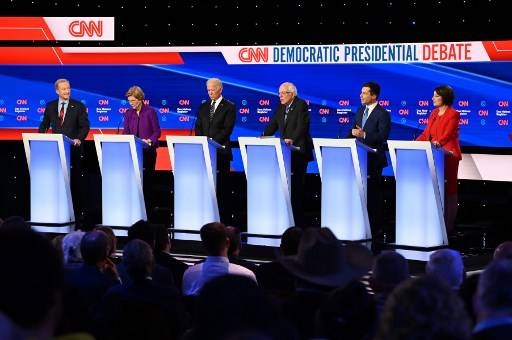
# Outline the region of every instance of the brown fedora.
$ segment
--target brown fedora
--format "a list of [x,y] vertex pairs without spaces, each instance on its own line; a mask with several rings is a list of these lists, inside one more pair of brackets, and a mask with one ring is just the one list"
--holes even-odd
[[341,287],[347,284],[351,280],[360,278],[369,272],[373,261],[373,256],[370,250],[366,247],[358,243],[350,243],[345,245],[339,240],[335,236],[330,229],[325,228],[309,228],[305,229],[299,244],[297,255],[284,257],[279,258],[279,262],[291,273],[295,276],[307,282],[323,286],[332,287]]

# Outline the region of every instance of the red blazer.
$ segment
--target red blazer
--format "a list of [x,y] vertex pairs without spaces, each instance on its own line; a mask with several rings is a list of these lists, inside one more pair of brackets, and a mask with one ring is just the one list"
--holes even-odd
[[460,160],[462,156],[459,143],[459,124],[460,116],[459,112],[452,107],[448,107],[444,114],[441,116],[438,115],[439,109],[435,108],[430,114],[427,125],[422,133],[416,140],[421,141],[437,141],[446,150],[452,152],[453,156]]

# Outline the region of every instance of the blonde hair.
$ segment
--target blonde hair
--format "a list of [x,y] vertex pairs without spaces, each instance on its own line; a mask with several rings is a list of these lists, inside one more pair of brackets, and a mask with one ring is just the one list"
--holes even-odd
[[133,86],[129,88],[126,93],[125,96],[128,97],[132,96],[139,100],[143,100],[145,97],[145,95],[141,87],[137,86]]

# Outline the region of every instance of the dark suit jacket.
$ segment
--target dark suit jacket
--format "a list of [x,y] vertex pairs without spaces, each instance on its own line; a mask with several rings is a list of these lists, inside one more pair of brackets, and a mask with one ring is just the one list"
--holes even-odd
[[60,125],[58,114],[59,109],[58,106],[58,99],[49,102],[46,106],[44,113],[43,120],[39,127],[39,133],[46,133],[51,126],[52,132],[53,133],[63,134],[72,139],[79,139],[83,142],[89,133],[90,125],[86,108],[84,104],[79,101],[73,99],[69,99],[67,110],[65,114],[62,127]]
[[280,137],[284,139],[293,139],[293,145],[300,148],[300,153],[309,161],[313,159],[313,155],[312,151],[313,147],[312,139],[310,135],[310,121],[309,108],[307,102],[296,96],[290,106],[290,109],[288,113],[286,123],[284,119],[286,107],[285,105],[279,104],[270,122],[265,129],[263,135],[270,136],[279,130]]
[[230,137],[235,125],[236,115],[236,108],[234,103],[224,98],[222,98],[215,111],[212,121],[210,122],[209,116],[211,100],[206,101],[200,105],[195,126],[195,136],[206,136],[211,138],[220,144],[225,146],[224,153],[229,156],[230,161],[232,159],[232,155],[230,145]]
[[[389,112],[378,103],[369,116],[363,129],[366,134],[366,138],[358,140],[370,147],[377,150],[377,153],[369,153],[368,158],[368,169],[381,169],[387,165],[387,161],[385,153],[385,147],[390,131],[391,121]],[[365,107],[363,104],[356,112],[354,124],[351,128],[355,128],[356,125],[360,127],[362,126],[362,118]],[[349,130],[347,137],[350,138],[354,138]]]

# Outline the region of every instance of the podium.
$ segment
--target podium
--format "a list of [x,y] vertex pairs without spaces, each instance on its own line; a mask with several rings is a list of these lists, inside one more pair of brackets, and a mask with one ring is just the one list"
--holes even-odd
[[376,151],[355,139],[339,139],[313,138],[313,143],[321,180],[321,225],[330,228],[339,240],[360,241],[368,240],[372,238],[367,209],[367,160],[369,152]]
[[23,142],[29,170],[30,178],[30,223],[36,231],[44,232],[67,233],[73,230],[75,219],[70,184],[70,148],[72,140],[61,134],[26,133],[22,133]]
[[294,225],[294,221],[291,203],[290,191],[291,169],[291,157],[292,147],[285,144],[281,139],[274,137],[238,137],[243,164],[247,180],[247,243],[256,245],[279,246],[281,236],[287,228]]
[[174,178],[174,239],[187,240],[200,240],[199,232],[201,227],[207,223],[220,221],[216,194],[217,166],[217,148],[223,147],[212,139],[205,136],[168,136],[166,137]]
[[143,141],[139,138],[133,135],[95,134],[94,139],[102,180],[102,224],[111,227],[116,235],[121,236],[126,236],[129,227],[138,220],[146,220],[147,216],[144,201],[142,182],[142,151]]
[[448,243],[443,213],[444,201],[444,159],[445,153],[444,149],[434,147],[429,141],[398,141],[388,140],[388,146],[396,183],[396,247],[405,246],[425,249],[446,246]]

